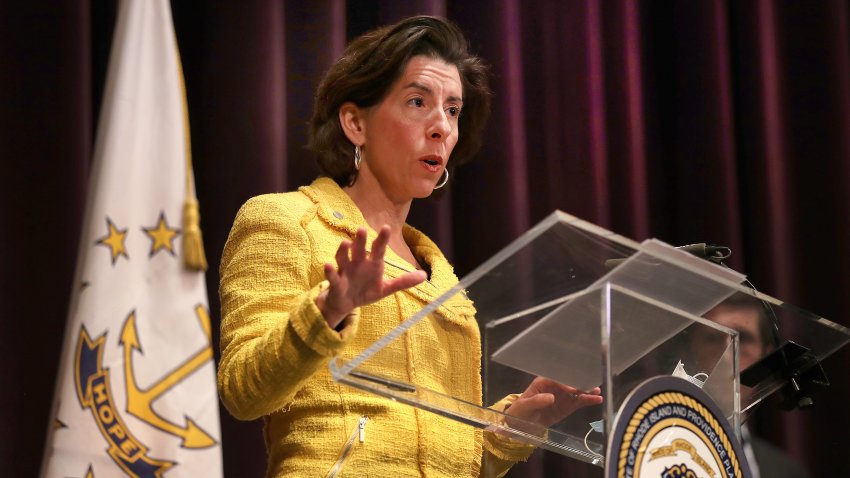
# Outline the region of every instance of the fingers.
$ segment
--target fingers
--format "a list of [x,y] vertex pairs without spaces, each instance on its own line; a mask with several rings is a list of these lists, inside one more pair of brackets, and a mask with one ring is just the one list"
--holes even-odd
[[349,257],[349,252],[351,248],[351,242],[347,240],[343,240],[337,250],[335,257],[337,264],[337,268],[341,271],[347,268],[351,261]]
[[390,228],[388,225],[384,225],[379,231],[378,235],[372,244],[371,253],[372,259],[381,261],[383,260],[390,237]]
[[539,410],[550,406],[555,403],[555,396],[550,393],[540,393],[534,396],[524,399],[527,407],[531,410]]
[[579,404],[579,408],[582,407],[596,405],[603,403],[604,398],[600,395],[581,394],[578,398]]
[[[341,249],[345,243],[346,246],[345,257],[350,262],[360,262],[366,260],[368,255],[372,260],[382,261],[386,251],[390,236],[390,227],[386,225],[381,228],[377,237],[372,243],[371,252],[367,252],[367,242],[368,234],[366,228],[359,227],[355,235],[354,241],[343,241],[340,246]],[[337,256],[337,262],[340,263],[340,255],[342,251],[338,249]]]
[[421,283],[427,278],[427,274],[424,271],[418,270],[416,271],[408,272],[397,278],[390,280],[384,282],[383,292],[387,295],[389,295],[402,290],[412,287]]
[[527,397],[520,397],[512,403],[510,407],[506,412],[510,415],[527,420],[536,422],[541,421],[547,421],[544,416],[550,407],[555,403],[555,399],[554,395],[547,393],[542,393]]
[[342,283],[346,284],[342,292],[354,305],[364,305],[375,301],[399,291],[412,287],[426,280],[427,276],[424,271],[409,272],[395,279],[383,280],[383,262],[390,238],[390,227],[385,225],[380,230],[376,239],[372,242],[371,253],[366,249],[368,237],[366,228],[362,227],[358,229],[353,240],[343,240],[336,251],[335,258],[337,265],[335,269],[332,264],[326,264],[324,269],[326,277],[332,286]]
[[339,280],[339,275],[337,271],[335,266],[331,263],[324,263],[324,269],[325,275],[330,285],[335,285]]
[[[550,391],[555,392],[561,391],[558,389],[566,386],[547,378],[539,376],[532,381],[522,395],[524,397],[534,396],[538,393]],[[575,391],[572,388],[569,393]]]
[[567,395],[575,397],[583,394],[594,395],[601,395],[601,387],[596,387],[589,391],[584,391],[568,385],[543,377],[536,377],[529,386],[523,395],[527,396],[542,392],[547,392],[559,395]]
[[549,426],[564,419],[579,409],[584,407],[601,404],[603,400],[602,396],[583,393],[565,395],[559,392],[542,392],[517,398],[506,412],[510,415],[534,422]]
[[363,261],[366,257],[366,247],[367,233],[365,228],[359,227],[351,246],[351,258],[352,262],[358,262]]

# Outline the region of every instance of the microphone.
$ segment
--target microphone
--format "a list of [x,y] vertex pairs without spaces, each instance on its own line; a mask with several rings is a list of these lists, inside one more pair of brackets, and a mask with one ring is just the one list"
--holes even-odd
[[[702,259],[709,261],[722,266],[726,265],[722,262],[731,256],[731,249],[725,246],[711,245],[704,243],[697,243],[695,244],[686,245],[676,247],[676,249],[682,250]],[[626,261],[629,258],[607,259],[604,264],[607,269],[612,269]]]
[[682,250],[695,256],[723,266],[723,262],[731,256],[731,250],[729,247],[716,245],[711,245],[704,243],[697,243],[695,244],[686,245],[676,247],[676,249]]

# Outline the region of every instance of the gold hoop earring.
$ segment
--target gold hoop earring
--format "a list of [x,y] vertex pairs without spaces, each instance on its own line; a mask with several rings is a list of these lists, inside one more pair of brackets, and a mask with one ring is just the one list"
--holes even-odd
[[354,154],[354,165],[356,170],[359,170],[362,161],[361,150],[359,145],[355,145]]
[[439,184],[434,187],[434,191],[441,188],[447,184],[449,177],[449,173],[447,169],[444,169],[445,175],[445,179],[442,180]]

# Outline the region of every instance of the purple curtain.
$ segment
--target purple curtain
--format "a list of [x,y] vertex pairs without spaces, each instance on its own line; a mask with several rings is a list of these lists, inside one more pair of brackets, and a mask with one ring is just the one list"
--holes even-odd
[[[732,267],[746,272],[759,289],[850,327],[850,284],[850,214],[850,8],[845,1],[775,2],[769,0],[674,2],[655,0],[413,1],[355,0],[207,2],[173,1],[174,20],[185,71],[197,185],[210,270],[207,275],[213,321],[218,321],[218,259],[237,208],[252,195],[292,189],[313,179],[318,171],[304,146],[314,87],[349,39],[376,26],[416,13],[446,15],[466,30],[475,51],[491,63],[496,100],[484,147],[477,160],[457,171],[444,198],[416,203],[409,221],[436,239],[462,276],[556,208],[636,239],[656,237],[670,243],[713,242],[733,248]],[[71,289],[93,142],[115,14],[114,2],[69,1],[44,3],[1,0],[0,9],[0,111],[0,222],[4,234],[0,245],[0,378],[0,467],[12,476],[32,476],[39,467]],[[850,350],[844,349],[824,364],[833,384],[810,411],[786,413],[765,406],[753,421],[759,433],[774,441],[818,476],[850,476],[850,464],[838,450],[850,449],[848,434],[834,427],[848,420]],[[226,476],[262,476],[265,461],[260,422],[239,423],[222,412],[223,445]],[[513,476],[599,476],[599,469],[540,452],[512,472]]]

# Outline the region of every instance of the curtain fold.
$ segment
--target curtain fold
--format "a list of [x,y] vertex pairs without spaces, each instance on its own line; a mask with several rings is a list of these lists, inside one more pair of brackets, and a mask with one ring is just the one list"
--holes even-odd
[[0,397],[0,424],[0,467],[11,476],[31,476],[37,471],[46,434],[77,254],[93,138],[93,115],[91,111],[91,26],[88,5],[84,2],[67,2],[59,4],[0,2],[0,31],[4,32],[0,44],[0,158],[3,168],[0,178],[0,338],[2,342],[0,378],[5,385]]
[[[252,195],[291,190],[312,180],[319,171],[305,145],[315,86],[352,37],[375,27],[417,13],[447,15],[467,33],[473,49],[491,65],[495,98],[483,149],[473,162],[456,170],[441,198],[415,202],[409,221],[433,237],[463,276],[557,208],[638,240],[653,236],[675,245],[705,241],[732,247],[732,266],[747,273],[758,289],[850,326],[850,273],[850,122],[850,9],[845,1],[775,2],[771,0],[680,2],[653,0],[416,1],[356,0],[210,2],[182,0],[171,3],[186,82],[201,223],[210,267],[207,277],[214,331],[218,324],[218,259],[237,209]],[[51,4],[0,1],[0,153],[5,171],[0,176],[0,303],[3,307],[0,356],[7,365],[0,374],[8,387],[0,397],[4,428],[0,435],[0,464],[13,475],[29,476],[39,465],[72,282],[96,124],[115,13],[113,2],[63,2]],[[850,352],[844,349],[824,364],[834,384],[810,412],[781,413],[767,407],[756,416],[755,428],[808,466],[815,476],[850,474],[850,464],[833,450],[848,448],[850,439],[827,426],[847,420],[850,387],[843,378]],[[226,476],[261,476],[266,463],[260,422],[243,423],[221,417]],[[598,468],[539,452],[511,476],[598,476]]]

